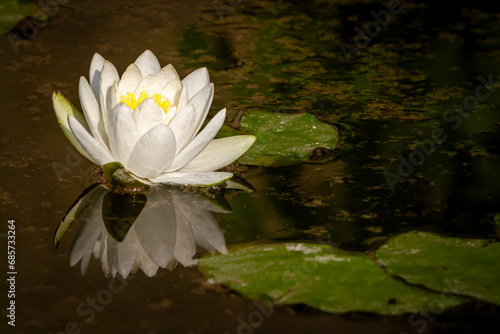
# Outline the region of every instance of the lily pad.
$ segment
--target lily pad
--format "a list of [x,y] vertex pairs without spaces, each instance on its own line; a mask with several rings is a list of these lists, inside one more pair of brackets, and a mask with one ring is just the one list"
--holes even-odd
[[34,3],[25,1],[15,0],[3,0],[0,4],[0,33],[4,34],[8,32],[21,20],[27,16],[34,15],[37,11],[41,12],[39,7]]
[[262,300],[272,301],[278,304],[305,304],[323,311],[333,313],[341,313],[353,311],[371,312],[386,315],[394,315],[428,310],[436,301],[444,309],[467,301],[467,299],[455,297],[444,299],[440,294],[407,284],[388,275],[367,254],[348,252],[326,245],[294,243],[252,246],[233,252],[228,255],[202,258],[199,263],[200,269],[205,275],[247,297]]
[[470,296],[496,304],[500,304],[500,286],[498,282],[500,278],[500,243],[487,244],[489,240],[479,239],[465,239],[441,236],[433,233],[412,231],[391,239],[377,251],[376,256],[379,263],[383,265],[389,274],[398,276],[413,284],[423,285],[433,290],[456,293]]
[[333,149],[338,142],[339,138],[337,129],[320,121],[314,116],[308,113],[292,114],[281,114],[257,111],[253,111],[243,116],[241,123],[241,128],[248,131],[256,136],[257,140],[251,149],[242,157],[238,160],[241,164],[265,166],[275,166],[290,165],[310,161],[310,157],[315,148],[319,147],[329,149]]

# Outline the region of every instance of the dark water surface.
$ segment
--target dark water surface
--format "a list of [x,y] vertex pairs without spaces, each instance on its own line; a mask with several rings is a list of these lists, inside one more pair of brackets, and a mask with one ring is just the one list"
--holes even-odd
[[[305,111],[340,129],[341,141],[328,162],[271,168],[250,167],[241,175],[257,189],[252,193],[229,192],[226,197],[234,213],[216,215],[230,249],[242,244],[289,240],[328,241],[343,249],[371,251],[392,235],[415,228],[463,237],[492,238],[499,235],[493,216],[500,212],[500,112],[500,13],[488,2],[456,2],[453,6],[430,2],[405,2],[383,29],[375,34],[367,47],[355,43],[355,27],[362,29],[375,18],[369,13],[387,8],[387,2],[365,1],[232,1],[72,1],[52,9],[52,19],[17,45],[27,28],[18,24],[14,41],[2,37],[0,53],[1,145],[1,190],[2,234],[9,218],[16,220],[17,235],[16,328],[6,326],[6,303],[2,302],[2,327],[9,333],[117,333],[236,333],[241,319],[245,319],[257,309],[253,302],[207,282],[195,267],[161,270],[151,279],[139,271],[130,281],[106,279],[97,260],[91,259],[86,275],[82,277],[78,267],[68,267],[68,254],[73,226],[57,251],[52,245],[54,230],[72,202],[91,182],[90,172],[96,167],[77,155],[60,130],[51,105],[50,94],[57,89],[78,107],[78,77],[88,74],[91,57],[96,51],[114,63],[120,73],[146,49],[152,49],[163,66],[171,62],[182,77],[201,66],[207,66],[216,89],[212,112],[228,107],[228,124],[238,126],[238,113],[259,110],[282,113]],[[402,333],[455,333],[484,332],[499,320],[495,307],[479,303],[456,309],[416,325],[408,316],[386,317],[362,314],[330,315],[304,308],[279,307],[257,328],[249,328],[254,333]],[[399,176],[400,157],[405,160],[421,159],[409,176]],[[347,62],[339,46],[343,42],[360,50]],[[391,191],[385,172],[400,177]],[[439,143],[429,144],[435,129],[441,129]],[[110,287],[117,288],[110,301],[101,299]],[[72,169],[57,176],[54,164]],[[417,140],[428,144],[416,154]],[[479,76],[492,83],[483,87]],[[7,271],[2,269],[3,287]]]

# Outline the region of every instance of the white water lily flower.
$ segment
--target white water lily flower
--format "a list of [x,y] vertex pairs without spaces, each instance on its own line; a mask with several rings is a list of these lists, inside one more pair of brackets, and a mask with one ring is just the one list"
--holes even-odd
[[210,81],[207,69],[201,68],[193,72],[181,80],[171,64],[161,68],[158,60],[152,52],[147,50],[132,64],[128,66],[121,78],[113,64],[96,53],[91,61],[89,80],[82,76],[79,85],[79,95],[83,111],[83,115],[66,100],[58,91],[52,95],[55,112],[62,130],[79,152],[91,161],[101,166],[114,162],[120,162],[134,178],[145,183],[155,183],[209,185],[222,183],[232,177],[231,173],[214,171],[234,162],[251,147],[255,140],[254,136],[236,136],[213,140],[225,120],[226,109],[220,110],[200,132],[207,115],[213,99],[214,87]]

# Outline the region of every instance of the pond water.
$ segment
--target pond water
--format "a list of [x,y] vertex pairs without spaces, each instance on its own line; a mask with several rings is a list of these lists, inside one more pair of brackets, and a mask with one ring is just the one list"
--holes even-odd
[[[59,129],[52,107],[50,94],[57,89],[78,106],[78,78],[86,73],[95,51],[112,61],[120,73],[146,49],[154,51],[163,66],[171,62],[182,77],[199,67],[207,66],[216,89],[210,115],[225,107],[228,111],[227,124],[239,130],[241,115],[259,111],[287,114],[307,112],[339,130],[340,140],[335,149],[308,163],[276,167],[243,166],[240,176],[255,188],[254,192],[228,191],[222,194],[233,211],[213,210],[229,251],[251,244],[292,241],[326,242],[342,249],[371,253],[393,235],[415,229],[460,237],[499,240],[498,222],[500,190],[500,63],[500,14],[487,2],[466,3],[402,2],[394,14],[380,19],[386,27],[371,31],[371,39],[356,38],[356,29],[370,29],[369,23],[389,2],[363,1],[183,1],[59,1],[60,5],[41,8],[51,18],[42,26],[31,29],[28,21],[21,22],[1,39],[0,60],[2,112],[0,116],[2,152],[0,159],[2,233],[7,230],[7,220],[16,220],[16,328],[6,327],[9,333],[112,332],[135,333],[234,333],[257,307],[254,302],[220,286],[208,283],[197,267],[178,266],[173,270],[160,269],[152,279],[140,271],[126,280],[105,278],[100,262],[91,258],[83,277],[78,267],[68,266],[71,238],[77,234],[78,224],[72,225],[57,250],[53,246],[53,235],[61,219],[79,194],[93,183],[91,172],[97,167],[78,155]],[[485,332],[499,320],[498,307],[478,301],[432,317],[423,328],[404,315],[391,317],[360,313],[332,315],[304,307],[276,307],[275,312],[247,332],[266,333],[339,332],[362,333],[450,333]],[[211,246],[198,243],[198,256]],[[2,326],[7,326],[5,303],[2,309]],[[6,247],[6,234],[1,234],[2,249]],[[225,249],[219,240],[215,249]]]

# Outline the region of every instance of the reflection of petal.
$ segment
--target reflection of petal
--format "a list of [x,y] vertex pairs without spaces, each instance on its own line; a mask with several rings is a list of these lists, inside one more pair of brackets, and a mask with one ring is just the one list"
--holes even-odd
[[[122,242],[119,242],[112,238],[107,238],[107,247],[108,259],[109,263],[112,267],[118,271],[122,277],[127,277],[129,274],[135,261],[135,258],[139,247],[139,243],[135,232],[133,228],[131,228]],[[115,277],[115,276],[112,272],[112,276]]]
[[82,276],[86,271],[91,255],[100,260],[103,272],[107,277],[119,275],[126,278],[130,273],[135,273],[140,269],[149,277],[154,276],[160,267],[172,270],[179,263],[188,267],[197,263],[194,258],[198,246],[210,251],[227,252],[223,234],[211,212],[229,212],[227,202],[218,203],[214,200],[210,201],[203,195],[184,192],[178,189],[164,186],[154,186],[149,192],[129,194],[119,193],[111,193],[105,186],[96,191],[80,223],[70,248],[70,264],[74,265],[80,260]]
[[85,274],[87,269],[90,258],[92,254],[93,249],[94,248],[90,247],[89,248],[81,260],[81,272],[82,276]]
[[216,220],[210,212],[206,210],[194,209],[194,208],[189,201],[180,201],[174,198],[174,202],[176,207],[182,214],[190,224],[192,228],[192,231],[196,244],[209,251],[217,250],[222,253],[227,253],[224,237],[222,231],[218,225]]
[[152,261],[146,253],[142,247],[139,247],[137,255],[137,261],[142,271],[149,277],[151,277],[155,275],[159,267],[159,266]]
[[104,273],[106,277],[110,277],[111,275],[111,269],[108,261],[107,252],[106,247],[107,249],[107,241],[106,243],[107,238],[111,238],[104,230],[102,236],[101,234],[100,247],[100,253],[101,265]]
[[185,201],[190,203],[190,204],[195,210],[200,209],[221,213],[227,213],[231,212],[231,209],[224,197],[214,199],[209,197],[200,195],[201,196],[193,196],[189,194],[184,193],[176,188],[175,192],[175,196],[181,201]]
[[102,200],[107,191],[106,189],[98,191],[86,211],[78,227],[70,247],[70,265],[72,266],[82,259],[89,249],[93,250],[95,244],[99,235],[104,227],[103,224],[101,211],[102,209]]
[[165,268],[173,256],[176,237],[175,222],[175,216],[170,193],[163,191],[155,191],[151,194],[147,194],[148,202],[133,226],[136,232],[140,243],[146,254],[160,267]]
[[100,235],[97,241],[94,246],[93,252],[93,256],[95,259],[99,259],[100,253],[101,244],[100,241]]
[[[179,261],[182,265],[186,266],[190,266],[195,264],[193,257],[196,253],[196,245],[193,233],[190,223],[182,213],[178,206],[174,205],[176,214],[177,232],[177,237],[175,241],[175,248],[174,253],[175,259]],[[177,202],[174,196],[174,203]]]

